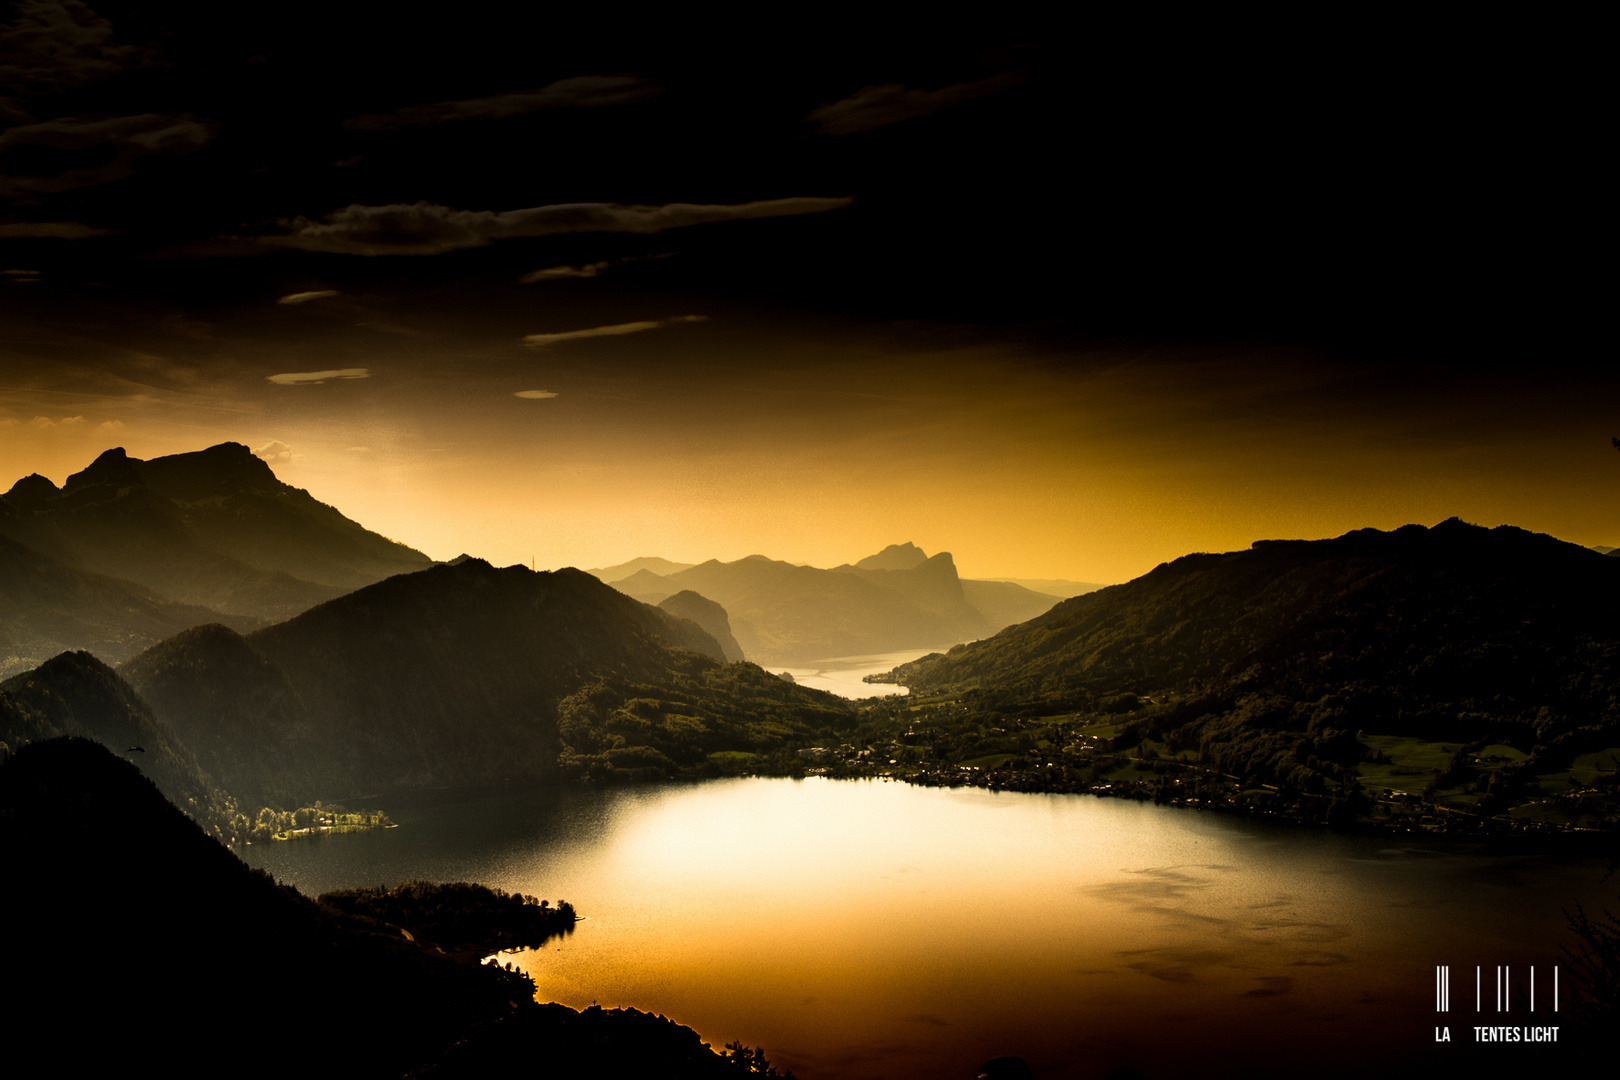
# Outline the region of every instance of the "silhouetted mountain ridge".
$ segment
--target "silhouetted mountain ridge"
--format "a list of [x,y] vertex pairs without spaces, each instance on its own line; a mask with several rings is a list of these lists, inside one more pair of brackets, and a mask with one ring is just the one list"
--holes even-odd
[[1057,599],[1012,586],[961,581],[950,552],[941,552],[929,557],[909,541],[852,564],[826,569],[797,565],[756,554],[727,564],[714,559],[674,573],[658,575],[645,568],[615,583],[615,587],[639,599],[656,603],[681,590],[690,590],[720,604],[727,612],[736,638],[747,658],[772,665],[814,662],[830,657],[936,647],[985,636],[1004,626],[1048,609]]
[[[128,1072],[133,1061],[166,1078],[336,1076],[367,1080],[413,1075],[494,1075],[525,1069],[565,1075],[627,1075],[716,1080],[739,1074],[686,1028],[630,1010],[577,1012],[528,1000],[533,988],[484,966],[460,964],[406,940],[395,928],[323,907],[241,863],[176,809],[136,767],[89,740],[66,738],[27,745],[0,765],[0,836],[4,836],[8,879],[0,915],[15,932],[5,961],[8,983],[19,990],[8,1002],[8,1051],[24,1071],[102,1077]],[[93,968],[62,961],[62,948],[87,939],[116,944],[128,957]],[[252,1036],[251,1031],[298,1020],[292,1013],[316,1007],[319,1035]],[[229,944],[243,955],[229,964],[218,959]],[[224,988],[239,975],[243,992]]]
[[278,481],[269,465],[239,443],[224,443],[205,450],[145,460],[129,457],[122,447],[108,450],[58,488],[35,474],[18,481],[0,502],[0,533],[73,568],[130,580],[170,599],[234,615],[283,618],[352,589],[430,564],[425,555],[368,531],[303,490]]
[[1550,537],[1507,526],[1488,530],[1451,519],[1431,529],[1410,525],[1389,533],[1364,528],[1327,541],[1257,541],[1249,551],[1184,556],[1136,580],[1065,601],[1042,616],[983,641],[896,668],[895,678],[918,688],[976,684],[1006,700],[1095,702],[1108,694],[1173,692],[1207,697],[1211,712],[1253,694],[1302,703],[1334,696],[1337,726],[1386,730],[1394,724],[1459,739],[1479,729],[1463,716],[1490,716],[1502,723],[1544,724],[1549,740],[1563,730],[1613,721],[1612,690],[1620,688],[1620,645],[1613,622],[1620,605],[1620,568],[1611,559]]
[[731,631],[728,614],[722,606],[690,590],[685,590],[659,601],[657,607],[673,615],[692,621],[713,637],[720,646],[727,662],[736,662],[744,659],[744,654]]
[[[665,770],[700,764],[706,752],[778,742],[791,729],[756,729],[744,703],[761,689],[774,696],[764,712],[814,717],[840,710],[825,695],[787,686],[744,664],[754,675],[725,668],[721,646],[695,623],[633,600],[577,569],[536,573],[521,565],[499,569],[480,559],[469,559],[382,581],[243,638],[217,626],[196,629],[147,651],[122,666],[126,676],[233,787],[267,801],[345,798],[386,789],[526,782],[587,771]],[[569,708],[570,732],[558,733],[561,704],[585,694]],[[634,719],[617,719],[617,709],[630,700],[642,702]]]
[[208,608],[171,601],[134,582],[71,567],[0,534],[0,619],[0,678],[33,668],[56,654],[77,649],[92,651],[108,662],[118,662],[186,628],[205,622],[224,621],[245,632],[263,626],[264,620],[250,616],[229,616]]

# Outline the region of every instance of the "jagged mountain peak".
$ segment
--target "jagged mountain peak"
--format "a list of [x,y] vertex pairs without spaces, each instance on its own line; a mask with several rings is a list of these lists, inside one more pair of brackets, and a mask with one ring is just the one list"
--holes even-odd
[[137,480],[139,476],[138,468],[141,463],[140,459],[131,459],[123,447],[114,447],[103,452],[86,468],[69,476],[62,490],[66,492],[75,492],[99,484]]
[[269,465],[240,443],[226,442],[198,451],[164,456],[147,460],[131,457],[123,447],[115,447],[103,452],[87,468],[69,476],[62,490],[67,493],[79,493],[100,484],[123,486],[142,483],[166,498],[188,501],[247,490],[295,491],[278,479]]
[[225,442],[200,451],[165,456],[142,463],[142,477],[148,485],[166,497],[182,501],[188,501],[247,490],[295,491],[277,478],[268,463],[257,457],[243,443]]
[[280,480],[269,465],[240,442],[224,442],[202,450],[141,460],[118,446],[101,453],[88,467],[70,476],[59,492],[43,477],[20,480],[0,511],[0,533],[73,567],[133,582],[170,600],[207,607],[222,615],[281,619],[354,588],[430,565],[425,555],[369,531],[333,507]]
[[[930,560],[925,552],[909,541],[902,544],[891,544],[878,553],[860,560],[854,565],[861,569],[888,570],[902,570],[911,569]],[[949,559],[948,553],[944,556]]]

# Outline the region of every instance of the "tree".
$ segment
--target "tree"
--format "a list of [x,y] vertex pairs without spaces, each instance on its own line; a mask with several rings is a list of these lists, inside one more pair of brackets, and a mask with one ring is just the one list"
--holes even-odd
[[1575,950],[1565,946],[1563,950],[1573,969],[1576,990],[1571,1008],[1578,1022],[1593,1033],[1609,1031],[1620,1005],[1620,918],[1607,908],[1598,916],[1590,916],[1577,900],[1574,913],[1566,912],[1566,919],[1579,940]]

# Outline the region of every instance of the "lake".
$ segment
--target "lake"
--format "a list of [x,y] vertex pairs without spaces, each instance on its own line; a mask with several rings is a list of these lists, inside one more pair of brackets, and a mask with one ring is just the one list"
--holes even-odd
[[[615,789],[509,793],[388,807],[400,829],[238,849],[248,862],[307,892],[416,879],[468,880],[574,904],[585,919],[573,934],[515,958],[536,980],[542,1000],[642,1008],[691,1026],[716,1048],[739,1038],[806,1080],[974,1076],[978,1064],[999,1055],[1023,1056],[1040,1079],[1102,1077],[1128,1067],[1144,1076],[1284,1074],[1308,1058],[1316,1076],[1457,1064],[1479,1024],[1556,1025],[1551,986],[1565,932],[1562,913],[1578,896],[1591,909],[1614,905],[1604,860],[1483,854],[1092,797],[923,788],[892,782],[750,778]],[[1567,1050],[1575,1035],[1566,1029],[1562,1045],[1485,1047],[1518,1060]],[[1451,1012],[1437,1013],[1437,964],[1450,967]],[[1496,1011],[1496,966],[1511,967],[1509,1012]],[[1560,971],[1560,1005],[1567,1007],[1568,970]],[[1435,1043],[1438,1025],[1459,1045]]]
[[769,668],[774,671],[788,671],[798,684],[854,699],[878,696],[904,695],[909,692],[906,687],[894,684],[868,684],[862,681],[868,675],[884,673],[936,650],[913,649],[877,654],[828,658],[812,664]]

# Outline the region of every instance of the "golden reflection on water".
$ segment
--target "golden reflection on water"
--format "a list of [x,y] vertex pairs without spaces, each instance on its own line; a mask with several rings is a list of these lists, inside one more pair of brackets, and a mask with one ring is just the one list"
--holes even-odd
[[[1231,819],[1090,797],[1017,795],[811,779],[737,781],[621,793],[601,832],[577,850],[506,868],[521,889],[568,897],[590,917],[573,936],[523,960],[545,998],[574,1006],[627,1006],[662,1013],[692,1026],[715,1046],[743,1037],[804,1079],[970,1075],[982,1060],[1009,1053],[1028,1058],[1039,1077],[1100,1076],[1119,1066],[1179,1068],[1195,1053],[1207,1074],[1265,1052],[1350,1054],[1431,1037],[1434,965],[1461,946],[1490,952],[1492,930],[1457,929],[1451,898],[1397,853],[1378,857],[1369,842],[1304,830],[1268,832]],[[1546,961],[1556,949],[1543,912]]]
[[1115,800],[920,788],[880,781],[758,779],[492,796],[396,813],[404,828],[315,843],[247,848],[249,860],[307,891],[415,879],[468,880],[573,903],[586,918],[573,934],[518,957],[548,1001],[650,1010],[692,1027],[715,1047],[741,1038],[805,1080],[968,1078],[991,1056],[1022,1055],[1041,1080],[1104,1076],[1128,1065],[1147,1077],[1288,1075],[1306,1058],[1313,1076],[1385,1074],[1392,1063],[1456,1071],[1435,1042],[1434,966],[1453,964],[1471,1010],[1454,1023],[1489,1022],[1472,1016],[1473,965],[1536,964],[1541,988],[1566,936],[1561,913],[1578,897],[1592,910],[1615,906],[1602,861],[1490,857]]

